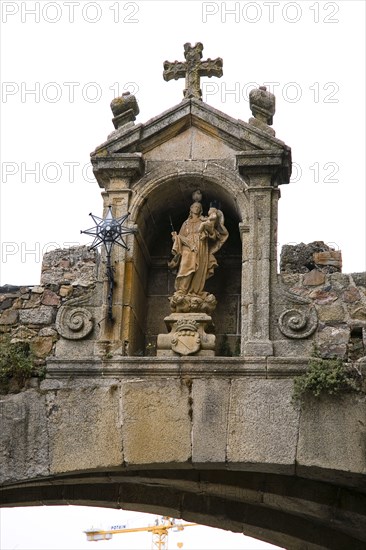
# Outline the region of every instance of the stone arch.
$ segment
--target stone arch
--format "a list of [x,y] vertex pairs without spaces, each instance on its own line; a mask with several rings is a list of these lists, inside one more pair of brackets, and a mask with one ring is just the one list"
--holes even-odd
[[348,548],[359,550],[364,549],[363,501],[356,489],[313,479],[260,471],[253,466],[251,471],[231,471],[207,468],[191,470],[170,465],[170,469],[134,469],[124,472],[109,470],[63,474],[4,487],[2,491],[2,506],[49,505],[86,505],[130,510],[171,516],[213,527],[239,532],[276,545],[294,550],[322,550],[330,548],[337,550]]
[[[207,186],[214,185],[214,191],[229,206],[232,211],[236,212],[242,222],[248,215],[249,203],[247,193],[248,187],[243,178],[237,173],[225,166],[218,164],[208,164],[203,167],[204,163],[200,162],[196,169],[191,168],[183,172],[175,171],[160,173],[159,169],[153,170],[141,178],[136,184],[131,187],[132,193],[132,198],[130,204],[130,208],[131,218],[138,223],[138,218],[145,205],[147,200],[156,193],[160,193],[163,188],[175,182],[186,184],[184,191],[189,198],[186,206],[189,207],[190,195],[197,187],[202,189],[203,193],[212,192]],[[177,189],[168,189],[173,196]]]
[[[139,229],[134,250],[133,262],[137,267],[138,278],[143,282],[139,297],[135,296],[136,308],[145,323],[143,330],[144,340],[132,337],[131,341],[139,342],[131,350],[133,354],[154,354],[157,334],[167,332],[163,320],[170,312],[168,297],[174,293],[174,285],[175,275],[169,272],[167,264],[171,256],[171,230],[179,231],[180,226],[187,217],[192,200],[192,192],[200,188],[203,194],[202,202],[205,215],[212,201],[218,202],[225,216],[225,223],[230,235],[228,241],[217,256],[219,265],[213,278],[207,281],[207,290],[214,293],[218,300],[218,305],[213,317],[217,339],[216,354],[237,353],[240,345],[241,323],[240,314],[241,292],[241,246],[239,226],[248,215],[247,186],[241,177],[226,166],[218,164],[214,166],[200,162],[193,163],[193,167],[183,172],[152,170],[131,187],[130,211],[132,219]],[[232,351],[227,350],[227,340]]]

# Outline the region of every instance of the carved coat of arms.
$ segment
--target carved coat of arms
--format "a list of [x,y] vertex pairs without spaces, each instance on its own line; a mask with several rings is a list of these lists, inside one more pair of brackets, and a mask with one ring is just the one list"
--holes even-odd
[[194,320],[183,319],[178,321],[175,333],[173,334],[171,342],[171,349],[176,353],[183,355],[190,355],[196,353],[200,350],[201,344],[201,339],[198,330],[197,324]]

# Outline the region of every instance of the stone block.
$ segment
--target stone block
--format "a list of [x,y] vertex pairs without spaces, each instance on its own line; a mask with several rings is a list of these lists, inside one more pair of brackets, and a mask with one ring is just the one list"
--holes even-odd
[[170,314],[171,312],[169,301],[167,296],[151,296],[148,298],[147,319],[147,325],[149,328],[149,333],[152,334],[166,333],[167,331],[164,321],[164,318]]
[[366,272],[362,272],[358,273],[352,273],[351,276],[352,279],[357,286],[361,286],[366,287]]
[[50,354],[52,350],[53,342],[54,340],[52,336],[37,336],[32,340],[31,345],[31,350],[37,358],[44,358]]
[[321,328],[316,335],[316,346],[318,351],[323,358],[327,358],[338,357],[342,359],[345,359],[347,355],[347,346],[350,336],[350,330],[348,326],[345,325],[341,326],[326,326]]
[[273,343],[268,340],[256,340],[258,341],[252,340],[254,341],[249,341],[245,342],[244,349],[244,354],[248,356],[273,356]]
[[42,304],[45,305],[53,306],[57,306],[60,304],[60,300],[59,296],[55,293],[48,289],[47,288],[44,292],[42,299]]
[[359,291],[356,287],[349,287],[349,288],[345,290],[342,294],[342,300],[345,302],[349,303],[353,303],[358,301],[361,299],[361,295]]
[[303,279],[303,284],[306,286],[318,286],[324,284],[325,280],[325,274],[317,269],[313,269],[313,270],[309,272],[304,274]]
[[337,272],[329,275],[329,282],[333,290],[340,290],[349,286],[350,282],[350,278],[348,274],[338,273]]
[[239,318],[240,296],[234,295],[230,295],[221,298],[224,298],[218,302],[216,309],[212,315],[215,326],[219,327],[221,333],[228,334],[236,334],[240,332],[240,329],[238,325]]
[[21,310],[19,312],[19,319],[20,323],[26,324],[30,324],[34,325],[43,324],[48,325],[52,323],[54,319],[55,314],[54,308],[50,306],[39,306],[41,307]]
[[231,149],[222,141],[206,134],[193,126],[187,130],[149,151],[145,155],[146,160],[163,161],[175,161],[178,159],[187,160],[185,159],[231,158],[233,153]]
[[[301,243],[294,245],[285,245],[282,247],[280,261],[280,272],[297,273],[305,273],[315,268],[314,253],[332,251],[332,249],[322,241],[315,241],[309,244]],[[337,269],[334,266],[333,269]]]
[[319,320],[325,323],[343,323],[346,318],[345,311],[342,305],[326,305],[317,307]]
[[349,340],[350,334],[350,328],[346,325],[341,326],[324,326],[319,329],[317,333],[316,339],[319,344],[347,344]]
[[324,305],[332,303],[338,299],[338,297],[336,293],[335,292],[327,291],[320,289],[319,290],[315,290],[311,292],[310,297],[314,300],[316,304],[320,305]]
[[274,350],[274,355],[278,357],[306,357],[310,356],[313,351],[313,341],[310,337],[305,339],[300,339],[296,340],[290,339],[285,339],[273,340]]
[[190,386],[179,379],[171,379],[162,380],[139,380],[123,383],[122,388],[122,398],[123,414],[122,423],[124,456],[126,461],[129,465],[138,464],[149,464],[180,463],[190,461],[191,453],[191,427],[189,398],[190,394]]
[[44,287],[42,286],[35,286],[30,288],[31,292],[37,294],[42,294],[44,291]]
[[327,344],[322,344],[318,345],[318,351],[322,358],[326,359],[337,358],[344,360],[347,358],[347,344],[329,344],[325,343]]
[[300,274],[298,273],[281,273],[280,275],[280,279],[283,283],[284,284],[290,286],[298,285],[300,281]]
[[5,285],[0,286],[0,295],[3,294],[13,294],[13,297],[16,297],[16,292],[17,294],[19,290],[20,292],[22,287],[7,284]]
[[13,325],[17,323],[18,319],[18,311],[16,310],[12,310],[8,309],[1,313],[0,318],[0,325]]
[[50,474],[102,467],[104,468],[121,465],[123,460],[119,413],[119,395],[118,386],[114,384],[108,387],[98,387],[95,383],[92,387],[84,385],[70,389],[63,389],[56,392],[48,392],[47,399],[50,457]]
[[21,303],[18,307],[26,309],[36,308],[40,306],[41,304],[41,295],[37,294],[25,294],[21,296]]
[[1,396],[0,407],[0,447],[2,451],[0,455],[0,483],[25,480],[49,475],[48,440],[45,401],[45,396],[32,389],[13,395]]
[[67,281],[73,285],[79,285],[85,287],[89,286],[95,283],[96,275],[96,266],[98,262],[99,255],[98,251],[90,251],[88,247],[84,246],[77,246],[66,249],[58,249],[46,253],[43,258],[41,280],[41,284],[45,285],[50,284],[60,285]]
[[148,293],[150,295],[167,295],[168,291],[168,273],[167,266],[163,266],[165,267],[153,268],[151,269],[149,274]]
[[314,467],[337,470],[344,472],[362,473],[366,472],[365,437],[366,413],[366,399],[364,395],[352,394],[315,397],[308,395],[302,405],[299,438],[296,460],[299,467]]
[[27,326],[26,327],[22,326],[18,326],[12,330],[12,337],[18,340],[19,341],[20,340],[24,341],[25,340],[29,340],[37,336],[37,330],[32,329]]
[[365,322],[366,320],[366,307],[364,306],[359,306],[361,307],[356,307],[356,309],[350,311],[350,314],[351,318],[357,321]]
[[314,252],[313,257],[314,263],[321,266],[332,266],[338,268],[341,272],[342,264],[342,255],[341,251],[331,250],[321,252]]
[[219,264],[215,271],[214,276],[208,279],[205,285],[205,290],[215,295],[219,303],[226,300],[227,295],[238,295],[241,291],[241,261],[227,261],[222,257],[217,259]]
[[94,341],[89,339],[90,340],[68,340],[60,337],[56,344],[56,351],[55,353],[56,357],[68,358],[76,360],[84,358],[93,356],[94,348]]
[[195,379],[192,386],[193,410],[192,453],[192,460],[195,463],[214,462],[225,462],[226,451],[228,407],[230,391],[230,380],[220,379]]
[[15,299],[11,298],[8,297],[1,301],[0,302],[0,312],[11,307]]
[[57,331],[54,329],[50,327],[43,327],[39,332],[39,336],[51,336],[55,339],[57,339]]
[[240,379],[232,381],[228,425],[227,462],[262,465],[269,469],[273,464],[275,469],[282,466],[294,468],[299,424],[299,411],[291,402],[293,387],[293,380],[244,380]]
[[62,297],[68,297],[73,293],[74,287],[70,285],[63,285],[60,287],[59,294]]

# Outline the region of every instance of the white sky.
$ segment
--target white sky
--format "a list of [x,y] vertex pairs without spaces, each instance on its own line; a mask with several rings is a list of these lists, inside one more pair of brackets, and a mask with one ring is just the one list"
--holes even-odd
[[[151,548],[152,535],[147,532],[115,535],[108,541],[88,542],[83,531],[92,527],[109,529],[113,526],[127,524],[128,528],[144,527],[153,524],[156,516],[138,513],[99,508],[69,506],[65,507],[20,508],[16,510],[4,509],[0,511],[0,523],[1,531],[0,546],[1,550],[83,550],[103,550],[126,549],[147,550]],[[260,550],[274,549],[278,547],[245,536],[239,533],[233,533],[201,526],[184,528],[183,532],[170,532],[168,539],[169,550],[177,549],[177,542],[183,542],[183,550],[219,550],[224,549],[237,550],[241,549]]]
[[[141,110],[136,122],[144,122],[182,101],[183,80],[163,82],[163,60],[184,60],[183,47],[184,42],[204,42],[203,58],[223,57],[225,75],[220,79],[202,79],[203,99],[212,106],[244,121],[251,117],[247,95],[252,87],[265,84],[276,94],[277,111],[274,120],[275,135],[291,146],[295,164],[293,182],[288,186],[282,186],[279,217],[279,244],[323,240],[342,250],[344,272],[365,271],[365,29],[365,5],[364,1],[310,2],[179,2],[55,1],[1,1],[1,157],[2,167],[0,284],[35,284],[39,282],[42,253],[53,248],[89,242],[79,231],[90,226],[89,211],[101,216],[102,204],[99,188],[87,166],[90,153],[113,129],[109,101],[126,90],[136,94]],[[70,531],[76,521],[75,533],[87,527],[101,512],[83,509],[79,518],[74,507],[62,511],[50,507],[37,514],[35,509],[3,511],[1,515],[2,548],[84,548]],[[221,548],[255,548],[254,543],[236,547],[231,541]],[[26,524],[28,513],[36,534],[30,536]],[[216,532],[204,548],[219,544]],[[57,524],[47,536],[48,526],[55,516]],[[16,515],[16,528],[9,518]],[[104,544],[113,549],[114,540]],[[113,511],[105,511],[111,520]],[[115,544],[122,546],[121,536]]]

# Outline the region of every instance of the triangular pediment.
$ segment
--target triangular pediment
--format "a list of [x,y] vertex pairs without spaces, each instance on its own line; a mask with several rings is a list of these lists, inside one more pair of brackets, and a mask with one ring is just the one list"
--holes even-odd
[[192,160],[215,159],[221,159],[232,158],[238,151],[229,146],[226,141],[213,136],[192,125],[191,127],[181,132],[177,135],[165,141],[161,142],[155,147],[144,154],[146,160],[154,160],[158,161],[167,159],[174,160],[183,160],[188,159]]
[[[120,128],[111,134],[106,142],[99,146],[91,156],[109,155],[116,153],[141,153],[145,156],[153,156],[152,151],[161,159],[166,155],[178,154],[180,158],[210,158],[226,158],[230,156],[230,152],[235,153],[242,151],[279,151],[289,149],[282,141],[252,124],[237,120],[199,100],[193,99],[187,99],[143,124],[130,125]],[[215,151],[218,156],[214,157]]]

